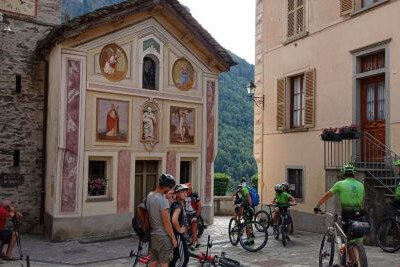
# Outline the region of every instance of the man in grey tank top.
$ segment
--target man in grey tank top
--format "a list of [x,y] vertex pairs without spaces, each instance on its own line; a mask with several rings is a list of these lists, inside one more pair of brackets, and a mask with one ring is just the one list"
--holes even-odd
[[165,196],[165,194],[175,186],[175,179],[172,175],[166,174],[162,174],[159,179],[159,183],[156,189],[147,196],[146,207],[149,213],[149,218],[151,230],[150,255],[150,267],[156,267],[159,263],[161,267],[167,267],[172,257],[173,248],[177,247],[177,241],[175,237],[170,219],[169,208],[170,208],[169,203]]

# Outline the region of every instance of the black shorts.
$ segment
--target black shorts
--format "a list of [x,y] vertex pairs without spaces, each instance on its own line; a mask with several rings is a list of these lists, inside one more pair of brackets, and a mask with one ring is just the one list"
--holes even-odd
[[2,244],[2,245],[10,243],[12,234],[12,231],[7,229],[2,229],[4,230],[0,230],[0,241]]
[[345,234],[348,235],[349,227],[349,221],[364,221],[364,211],[362,210],[347,210],[343,209],[342,212],[342,226]]

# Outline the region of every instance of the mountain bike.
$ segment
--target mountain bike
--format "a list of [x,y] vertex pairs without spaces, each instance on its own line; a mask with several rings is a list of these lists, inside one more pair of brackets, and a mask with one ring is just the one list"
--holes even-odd
[[228,233],[231,244],[235,246],[240,242],[241,246],[246,250],[250,252],[255,252],[261,250],[266,244],[268,240],[268,233],[267,229],[261,223],[252,220],[253,218],[254,210],[249,207],[244,207],[243,215],[238,220],[234,217],[230,220],[228,229]]
[[377,235],[376,239],[378,244],[381,249],[387,252],[393,253],[400,249],[400,210],[396,210],[396,216],[382,220],[378,228]]
[[[338,220],[342,218],[339,215],[321,211],[322,210],[316,210],[316,214],[327,215],[333,218],[333,222],[331,226],[329,226],[322,240],[319,253],[319,266],[350,266],[364,267],[368,266],[366,253],[362,243],[358,243],[356,239],[362,237],[367,234],[370,228],[369,224],[370,223],[350,220],[349,225],[348,236],[339,225]],[[337,255],[337,263],[333,265],[334,262],[335,254]]]
[[[266,228],[268,229],[269,227],[273,225],[273,214],[275,211],[274,207],[276,207],[276,205],[272,204],[265,204],[268,208],[268,210],[261,210],[255,213],[254,218],[254,220],[260,223]],[[294,227],[293,226],[293,221],[291,216],[290,213],[287,213],[287,233],[292,236]]]
[[192,257],[197,258],[200,264],[200,266],[204,266],[206,263],[208,266],[212,266],[233,267],[240,267],[240,263],[239,262],[229,258],[225,257],[225,253],[221,251],[221,256],[214,255],[214,256],[209,254],[211,254],[212,242],[209,235],[208,237],[206,253],[201,252],[200,254],[194,254],[190,252],[189,253],[190,257]]
[[275,206],[279,208],[279,216],[278,223],[277,227],[273,229],[275,239],[278,240],[280,234],[282,238],[282,242],[283,246],[286,246],[286,242],[290,240],[289,235],[289,230],[288,226],[289,221],[293,221],[289,218],[288,208],[293,205],[289,205],[291,204],[285,205],[279,205],[279,204]]
[[150,259],[149,251],[147,248],[147,253],[145,254],[142,253],[144,245],[145,244],[149,245],[149,241],[145,243],[139,240],[139,242],[138,247],[136,252],[133,252],[133,250],[130,251],[130,255],[129,255],[132,259],[133,257],[135,258],[134,260],[133,267],[135,267],[138,263],[143,264],[146,266],[148,266]]

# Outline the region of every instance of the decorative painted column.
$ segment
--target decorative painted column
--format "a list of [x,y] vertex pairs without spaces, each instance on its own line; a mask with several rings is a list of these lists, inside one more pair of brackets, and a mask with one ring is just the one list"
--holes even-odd
[[167,153],[167,158],[166,169],[167,173],[173,175],[176,179],[175,174],[176,176],[176,152],[173,150],[169,150]]
[[130,190],[130,186],[131,164],[131,152],[127,150],[119,151],[118,158],[118,171],[117,194],[117,212],[120,213],[129,212]]
[[212,182],[214,161],[215,157],[215,97],[215,81],[207,81],[206,102],[207,121],[206,142],[206,181],[205,200],[208,204],[212,201],[213,187],[212,189],[213,184]]
[[77,211],[79,164],[79,147],[80,133],[79,129],[80,123],[80,112],[81,90],[81,73],[82,63],[80,60],[68,59],[66,63],[66,100],[67,98],[65,117],[65,149],[63,158],[61,187],[61,213],[71,213]]

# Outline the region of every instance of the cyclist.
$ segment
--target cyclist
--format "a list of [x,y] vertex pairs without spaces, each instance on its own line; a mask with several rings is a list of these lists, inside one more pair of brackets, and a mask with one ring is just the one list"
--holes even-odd
[[[396,188],[395,192],[395,196],[394,205],[397,210],[400,210],[400,181]],[[399,177],[400,175],[400,159],[394,162],[394,165],[398,167],[399,169]]]
[[[235,203],[235,214],[237,218],[238,222],[239,220],[244,215],[244,219],[247,220],[251,220],[254,216],[254,210],[251,206],[252,202],[250,193],[248,187],[243,184],[246,182],[241,182],[238,186],[235,195],[236,196]],[[254,243],[253,235],[252,233],[253,231],[250,226],[250,228],[246,227],[246,231],[247,239],[245,242],[247,245],[253,245]]]
[[296,202],[294,198],[288,193],[283,191],[283,188],[281,184],[276,184],[274,187],[276,194],[274,199],[272,202],[272,203],[277,205],[278,207],[275,208],[274,218],[274,223],[273,228],[276,229],[277,229],[278,221],[280,214],[280,210],[279,206],[292,205],[296,205]]
[[[314,213],[321,212],[320,206],[331,198],[334,194],[338,195],[342,210],[342,224],[344,232],[348,235],[349,227],[349,221],[359,219],[362,215],[362,209],[364,201],[365,194],[364,185],[359,181],[355,179],[356,173],[356,169],[354,165],[349,163],[350,164],[346,164],[341,168],[340,173],[344,179],[335,183],[332,188],[321,197],[314,209]],[[363,240],[362,239],[356,238],[351,241],[360,242]],[[345,247],[344,243],[340,249],[343,253]]]
[[198,193],[192,191],[192,187],[191,183],[186,183],[187,188],[188,186],[188,191],[187,196],[185,200],[185,209],[188,217],[188,221],[190,226],[189,230],[191,234],[193,241],[192,246],[190,247],[191,251],[200,246],[197,235],[198,223],[197,221],[199,216],[201,215],[201,211],[203,206],[199,196]]

